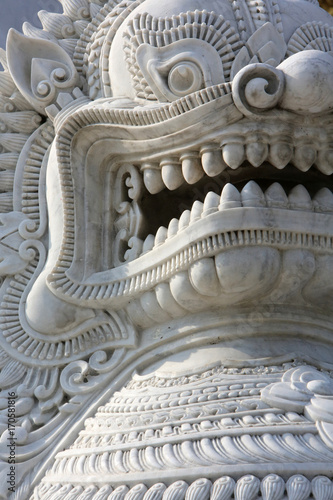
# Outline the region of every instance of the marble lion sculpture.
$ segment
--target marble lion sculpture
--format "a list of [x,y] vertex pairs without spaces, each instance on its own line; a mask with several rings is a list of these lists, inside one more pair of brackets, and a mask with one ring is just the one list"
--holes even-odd
[[333,500],[333,199],[333,18],[312,0],[62,0],[64,14],[39,13],[43,29],[24,24],[24,35],[11,29],[1,58],[4,70],[0,75],[0,429],[0,499],[19,500]]

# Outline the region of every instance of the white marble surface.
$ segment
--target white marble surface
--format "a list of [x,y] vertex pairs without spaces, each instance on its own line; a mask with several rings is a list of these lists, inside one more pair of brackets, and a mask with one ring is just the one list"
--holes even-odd
[[[23,35],[11,29],[0,79],[0,254],[0,417],[0,485],[8,473],[7,440],[15,437],[14,489],[0,491],[0,498],[43,500],[219,500],[283,500],[332,500],[333,426],[333,332],[332,309],[333,249],[332,137],[333,19],[314,3],[301,0],[253,2],[214,0],[129,1],[125,6],[116,1],[62,0],[64,15],[41,13],[43,31],[26,24]],[[8,401],[18,415],[13,429],[8,423]]]

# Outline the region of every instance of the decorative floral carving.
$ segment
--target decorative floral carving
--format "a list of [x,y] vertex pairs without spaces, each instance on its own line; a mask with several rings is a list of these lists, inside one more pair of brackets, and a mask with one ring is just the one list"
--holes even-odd
[[280,500],[283,498],[285,489],[285,483],[282,478],[274,474],[272,474],[265,477],[261,483],[261,492],[264,500]]
[[240,70],[250,64],[266,64],[273,67],[278,66],[284,58],[287,48],[282,36],[273,24],[268,21],[253,33],[251,37],[247,40],[245,45],[239,52],[233,63],[231,71],[231,79],[233,79]]
[[[130,489],[124,485],[116,487],[110,495],[110,487],[106,486],[101,487],[91,498],[93,500],[103,500],[107,498],[109,500],[123,500],[127,493],[131,492],[130,499],[134,495],[145,491],[143,498],[146,500],[179,500],[184,498],[198,498],[194,495],[199,495],[201,491],[201,485],[208,484],[207,478],[202,478],[189,485],[181,480],[173,483],[168,488],[162,483],[157,483],[152,486],[147,488],[144,484],[137,485]],[[92,492],[92,485],[89,486],[84,489],[80,486],[73,487],[72,485],[61,486],[61,484],[53,485],[52,483],[44,482],[32,498],[32,500],[38,500],[38,495],[49,494],[53,493],[58,495],[71,493],[74,500],[78,499],[80,494]],[[200,498],[207,498],[207,500],[232,500],[235,483],[229,476],[222,476],[213,483],[210,494],[206,497],[197,497]],[[298,496],[294,488],[289,483],[287,492],[290,494],[286,497],[284,496],[285,492],[285,487],[283,479],[279,476],[275,476],[274,484],[281,485],[281,492],[283,498],[307,500],[312,497],[308,489],[306,490],[307,496]],[[311,482],[315,500],[329,500],[331,496],[322,496],[318,489],[319,484],[333,485],[327,477],[322,476],[315,479]],[[244,483],[251,481],[256,485],[260,484],[260,480],[252,476],[244,476],[239,481],[236,494],[239,492]],[[282,498],[281,494],[276,495],[276,490],[272,490],[266,495],[264,492],[264,500],[277,500]],[[261,482],[261,489],[265,492],[265,485],[271,476],[266,476]],[[296,476],[293,478],[308,485],[305,476]],[[249,500],[251,497],[251,493],[243,493],[242,500]]]
[[333,382],[331,377],[311,367],[304,366],[289,370],[282,376],[282,381],[278,383],[274,383],[262,390],[262,397],[268,404],[288,410],[300,412],[304,411],[306,415],[315,421],[321,421],[333,423]]

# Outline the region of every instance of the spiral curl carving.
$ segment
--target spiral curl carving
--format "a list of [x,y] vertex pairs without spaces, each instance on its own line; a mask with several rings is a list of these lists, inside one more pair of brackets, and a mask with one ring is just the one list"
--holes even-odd
[[273,108],[277,105],[282,96],[284,89],[284,76],[283,72],[267,64],[250,64],[241,70],[236,76],[233,81],[232,88],[234,101],[239,110],[245,115],[249,116],[263,112]]

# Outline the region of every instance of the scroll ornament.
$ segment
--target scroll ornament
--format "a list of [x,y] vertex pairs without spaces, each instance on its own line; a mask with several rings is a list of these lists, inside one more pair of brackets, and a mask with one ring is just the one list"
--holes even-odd
[[262,394],[262,399],[269,405],[289,411],[301,412],[316,423],[320,435],[328,447],[333,448],[333,380],[331,376],[317,370],[314,367],[302,366],[295,369],[288,370],[283,376],[281,382],[271,384],[263,389]]

